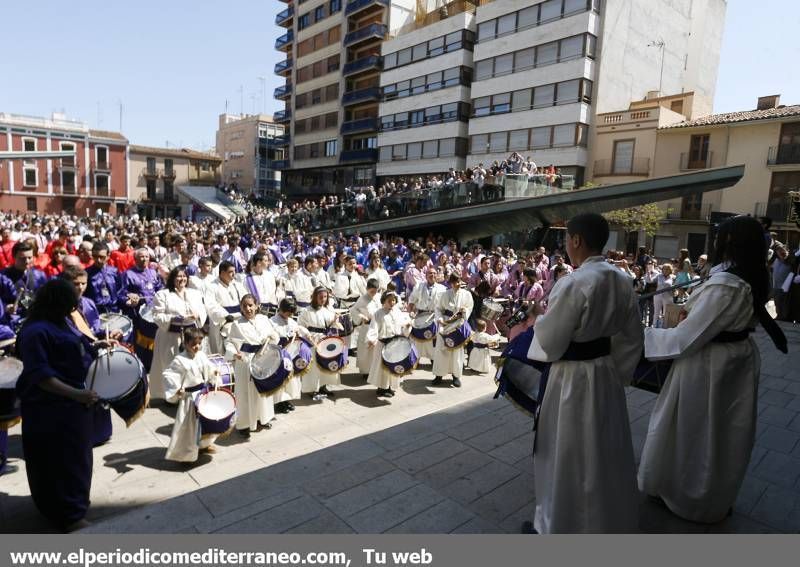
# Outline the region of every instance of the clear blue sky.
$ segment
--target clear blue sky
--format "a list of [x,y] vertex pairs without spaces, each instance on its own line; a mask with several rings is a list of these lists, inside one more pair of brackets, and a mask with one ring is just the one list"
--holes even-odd
[[[225,111],[226,99],[231,112],[266,110],[270,113],[280,107],[271,94],[281,82],[272,69],[283,56],[274,50],[274,39],[284,31],[273,24],[275,15],[287,5],[277,0],[137,0],[133,2],[84,0],[65,2],[61,0],[7,0],[2,8],[4,56],[0,58],[0,111],[41,116],[64,109],[68,116],[88,122],[92,127],[113,130],[119,129],[119,102],[123,105],[122,130],[132,143],[159,146],[169,145],[208,149],[213,147],[218,115]],[[753,109],[758,95],[781,93],[783,104],[800,104],[800,73],[796,72],[800,54],[796,38],[800,24],[799,0],[729,0],[714,112]],[[258,77],[266,77],[266,102],[262,98],[262,84]]]

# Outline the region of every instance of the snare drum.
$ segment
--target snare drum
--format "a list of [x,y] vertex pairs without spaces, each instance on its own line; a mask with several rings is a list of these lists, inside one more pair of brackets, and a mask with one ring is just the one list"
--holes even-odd
[[222,387],[229,389],[234,383],[234,373],[232,365],[221,355],[209,355],[208,359],[215,367],[219,377],[218,384]]
[[121,331],[122,335],[120,342],[129,343],[133,332],[133,321],[124,315],[112,313],[104,313],[99,315],[101,326],[105,329],[107,328],[109,332]]
[[90,365],[86,381],[88,388],[95,391],[102,402],[108,403],[115,412],[129,425],[140,416],[148,401],[149,387],[146,377],[146,373],[140,360],[126,349],[121,347],[116,347],[100,354]]
[[228,390],[220,389],[221,390],[200,391],[195,398],[195,405],[200,427],[201,436],[225,434],[233,427],[236,410],[236,401],[233,395]]
[[155,339],[158,328],[154,321],[152,307],[143,303],[138,312],[139,318],[135,323],[134,340],[134,351],[147,371],[149,371],[152,361]]
[[5,430],[15,425],[19,420],[20,407],[15,391],[17,381],[23,370],[23,363],[18,359],[11,357],[2,357],[0,360],[0,430]]
[[430,312],[428,313],[421,313],[416,316],[412,322],[411,335],[415,338],[422,341],[429,341],[434,338],[438,330],[438,326],[435,320],[435,313]]
[[315,349],[316,356],[315,356],[318,367],[323,371],[330,372],[338,372],[346,366],[348,358],[348,348],[344,340],[338,337],[328,337],[318,342]]
[[528,359],[527,354],[534,335],[534,329],[531,327],[511,341],[506,347],[502,353],[495,379],[498,389],[494,397],[504,396],[519,409],[532,417],[536,416],[537,409],[543,396],[549,371],[550,364]]
[[410,339],[403,337],[396,337],[383,346],[382,355],[382,361],[385,367],[393,374],[400,376],[410,372],[415,368],[418,360],[418,355],[417,350]]
[[480,317],[487,321],[495,321],[503,314],[504,310],[503,305],[496,301],[486,298],[488,299],[483,299],[480,311]]
[[249,365],[250,375],[257,390],[260,394],[268,396],[281,389],[290,378],[293,367],[290,356],[286,351],[275,345],[267,345],[261,351],[252,355]]
[[354,325],[348,310],[343,310],[337,309],[338,317],[338,324],[343,328],[339,329],[330,329],[334,336],[347,337],[353,334],[354,330]]
[[440,331],[444,341],[445,346],[452,349],[461,347],[469,340],[472,335],[472,328],[466,320],[457,320],[452,323],[443,326]]
[[286,345],[285,349],[291,358],[294,374],[297,376],[304,374],[309,369],[313,354],[313,345],[304,339],[298,338]]

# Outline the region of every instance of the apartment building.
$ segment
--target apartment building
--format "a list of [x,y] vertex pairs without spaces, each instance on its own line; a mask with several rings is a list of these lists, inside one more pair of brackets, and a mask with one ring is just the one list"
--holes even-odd
[[216,154],[222,158],[222,180],[226,185],[235,184],[243,194],[253,194],[263,197],[277,197],[281,190],[281,171],[288,142],[284,126],[274,122],[273,117],[265,114],[243,115],[220,114],[216,136]]
[[65,213],[82,215],[93,214],[99,209],[113,215],[123,213],[128,199],[127,164],[126,155],[128,140],[119,133],[91,129],[83,122],[68,119],[63,114],[55,113],[49,118],[0,113],[0,151],[34,152],[49,151],[75,151],[74,157],[0,160],[0,209],[55,214]]
[[461,0],[431,11],[403,33],[383,43],[382,52],[384,69],[380,79],[382,101],[379,106],[380,132],[378,136],[379,158],[377,172],[378,178],[447,172],[448,168],[465,169],[468,146],[468,123],[471,113],[471,88],[473,72],[473,49],[476,27],[474,14],[478,3]]
[[130,199],[140,216],[148,218],[173,218],[185,216],[182,211],[177,190],[179,186],[214,186],[221,182],[222,159],[216,155],[184,148],[164,148],[130,145],[128,154]]
[[597,115],[627,106],[629,101],[641,99],[647,92],[693,92],[694,111],[709,113],[713,101],[726,0],[693,1],[611,0],[499,0],[479,7],[476,12],[477,34],[474,52],[474,79],[471,87],[472,113],[469,123],[470,146],[468,164],[505,159],[512,150],[531,157],[539,166],[555,165],[565,174],[575,175],[579,183],[585,179]]
[[289,197],[342,191],[346,186],[374,184],[377,157],[378,107],[380,97],[381,43],[414,20],[416,0],[289,0],[287,8],[277,15],[275,23],[288,31],[276,40],[275,48],[286,53],[286,59],[276,65],[275,72],[287,81],[275,90],[275,98],[285,102],[285,108],[275,114],[275,121],[286,126],[286,137],[283,141],[286,152],[280,166],[284,191]]

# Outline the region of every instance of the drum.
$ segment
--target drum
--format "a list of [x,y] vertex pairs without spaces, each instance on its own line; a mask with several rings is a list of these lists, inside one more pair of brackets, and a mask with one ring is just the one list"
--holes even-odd
[[139,317],[135,323],[134,338],[134,351],[148,372],[151,366],[156,334],[158,329],[154,321],[152,309],[150,306],[143,304],[139,309],[138,313]]
[[123,333],[120,342],[129,343],[133,332],[133,321],[124,315],[112,313],[104,313],[99,315],[101,325],[103,329],[108,329],[109,332],[120,331]]
[[218,390],[200,391],[195,398],[195,405],[200,427],[201,436],[226,434],[233,426],[236,409],[236,402],[233,394],[223,388]]
[[221,355],[209,355],[208,358],[211,363],[216,367],[216,372],[219,377],[218,384],[222,387],[229,389],[234,383],[234,371],[232,365]]
[[108,403],[115,412],[129,425],[140,416],[148,402],[149,386],[144,368],[139,359],[123,347],[115,347],[100,354],[90,365],[86,381],[88,388],[97,392],[100,401]]
[[266,345],[263,349],[252,356],[249,365],[250,375],[256,388],[260,394],[268,396],[280,389],[291,377],[293,367],[290,356],[286,351],[275,345]]
[[354,330],[354,325],[348,310],[343,310],[337,309],[338,318],[338,322],[342,329],[338,329],[334,328],[330,330],[333,336],[347,337],[353,334]]
[[19,359],[11,357],[2,357],[0,360],[0,430],[5,430],[15,425],[19,420],[19,403],[17,399],[15,390],[17,381],[23,370],[23,364]]
[[382,355],[382,360],[385,367],[394,374],[400,376],[410,372],[415,368],[418,360],[418,355],[417,350],[410,339],[403,337],[396,337],[383,346]]
[[469,340],[472,334],[472,328],[466,320],[459,319],[447,325],[445,325],[440,329],[440,333],[443,337],[445,346],[452,349],[461,347]]
[[139,309],[139,317],[144,321],[148,323],[155,324],[155,320],[154,318],[152,306],[146,304],[142,304]]
[[295,375],[302,375],[309,369],[313,354],[313,345],[304,339],[298,338],[288,344],[285,348],[291,359]]
[[528,359],[527,355],[535,330],[531,327],[511,341],[506,347],[501,355],[495,379],[498,389],[493,398],[502,396],[509,400],[520,410],[532,417],[536,416],[537,409],[543,396],[551,364]]
[[631,386],[654,393],[659,394],[666,380],[672,365],[672,360],[667,360],[654,362],[647,360],[643,355],[635,370]]
[[683,305],[674,303],[665,303],[664,309],[663,328],[672,328],[677,326],[680,321],[680,315]]
[[346,366],[347,362],[348,348],[344,340],[338,337],[328,337],[318,342],[315,349],[315,356],[317,364],[321,370],[329,372],[338,372]]
[[480,317],[487,321],[495,321],[503,314],[504,308],[502,304],[496,301],[487,298],[482,301],[480,312]]
[[428,313],[421,313],[416,316],[412,322],[411,335],[415,338],[422,341],[432,340],[435,336],[438,330],[438,326],[435,319],[435,315],[432,311]]

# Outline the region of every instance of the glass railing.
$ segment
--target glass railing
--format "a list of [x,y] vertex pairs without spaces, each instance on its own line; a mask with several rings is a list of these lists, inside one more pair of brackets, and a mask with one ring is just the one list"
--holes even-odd
[[363,57],[344,65],[342,74],[347,75],[372,68],[379,70],[382,66],[382,57],[375,55],[370,55],[372,56]]
[[275,46],[276,49],[281,50],[286,47],[293,42],[294,38],[293,31],[289,30],[287,33],[276,39]]
[[345,10],[345,15],[350,15],[355,13],[370,6],[375,5],[386,7],[390,5],[390,0],[352,0],[347,3]]
[[275,74],[281,75],[286,72],[290,71],[293,65],[293,59],[289,58],[285,60],[280,62],[275,65],[274,70]]
[[374,23],[349,33],[345,37],[343,42],[346,47],[354,43],[373,36],[376,37],[381,38],[386,35],[387,26],[383,24]]
[[282,11],[276,15],[275,21],[276,25],[281,25],[288,21],[294,14],[294,10],[293,6],[289,6],[288,8]]
[[292,90],[292,83],[287,83],[287,84],[276,88],[274,91],[274,98],[278,99],[282,99],[287,97],[291,94]]
[[341,134],[350,134],[368,131],[377,131],[378,127],[378,119],[373,117],[374,118],[366,118],[344,122],[341,126]]

